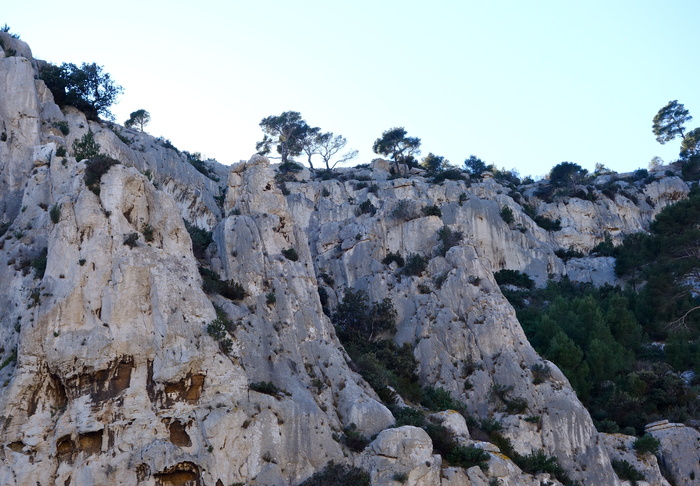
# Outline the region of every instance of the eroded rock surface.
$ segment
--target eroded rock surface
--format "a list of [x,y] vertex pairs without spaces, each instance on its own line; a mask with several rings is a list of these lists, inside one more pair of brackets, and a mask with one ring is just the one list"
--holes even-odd
[[[198,169],[164,140],[113,125],[90,122],[74,108],[60,110],[38,75],[38,65],[27,45],[0,33],[18,55],[0,57],[0,223],[7,224],[0,240],[0,419],[0,483],[10,485],[119,484],[296,485],[332,461],[362,466],[377,484],[396,484],[395,474],[416,485],[540,484],[553,478],[527,475],[492,445],[473,439],[463,418],[450,410],[436,415],[465,445],[479,445],[491,453],[488,470],[447,467],[423,429],[409,426],[390,428],[396,420],[377,394],[355,371],[320,303],[319,287],[330,310],[342,299],[345,288],[364,289],[374,302],[389,297],[397,309],[396,343],[413,347],[422,386],[442,386],[476,418],[495,418],[520,455],[542,450],[558,459],[571,476],[585,484],[620,484],[610,465],[611,453],[561,371],[535,354],[492,274],[504,268],[526,271],[541,284],[551,273],[601,283],[612,280],[609,259],[592,256],[564,262],[555,251],[569,247],[588,252],[608,234],[614,237],[645,227],[660,207],[687,194],[688,188],[678,177],[663,177],[643,187],[627,188],[640,194],[644,204],[633,205],[617,198],[538,205],[537,212],[562,220],[562,231],[550,232],[538,226],[497,180],[431,182],[414,169],[412,178],[391,178],[386,160],[323,182],[304,172],[282,182],[267,159],[258,156],[229,168],[208,160]],[[98,192],[84,187],[85,161],[76,161],[70,147],[91,129],[103,152],[121,162],[102,175]],[[694,435],[662,432],[662,460],[668,470],[689,476],[681,446]],[[423,255],[427,269],[411,277],[382,262],[389,252]],[[212,271],[223,281],[242,284],[245,296],[228,298],[202,290]],[[349,450],[341,441],[344,428],[353,427],[364,436],[377,436],[361,454]],[[197,257],[185,222],[212,232],[212,243]],[[207,327],[223,315],[230,351],[208,334]],[[523,413],[508,413],[494,386],[525,403]],[[547,366],[551,372],[544,383],[533,379],[534,366]],[[513,209],[515,222],[508,224],[499,216],[504,205]],[[446,247],[438,232],[446,228],[456,237]],[[425,215],[428,206],[436,206],[441,214]],[[524,419],[539,415],[538,424]]]

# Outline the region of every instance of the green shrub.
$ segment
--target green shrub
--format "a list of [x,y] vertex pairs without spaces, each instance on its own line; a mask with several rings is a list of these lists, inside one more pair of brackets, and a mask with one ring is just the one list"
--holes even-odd
[[403,407],[397,408],[395,407],[390,409],[396,420],[395,427],[400,427],[405,425],[409,425],[417,427],[423,427],[425,423],[425,416],[422,411],[409,407]]
[[397,252],[388,252],[386,256],[382,261],[382,263],[386,265],[390,265],[392,262],[396,262],[398,267],[403,267],[405,263],[405,261],[403,257]]
[[105,156],[98,156],[88,161],[86,164],[84,179],[86,187],[98,196],[100,193],[100,184],[102,176],[107,173],[112,166],[120,163],[119,161]]
[[612,459],[612,466],[619,479],[626,481],[631,481],[632,486],[636,486],[638,481],[642,481],[646,479],[643,473],[639,471],[631,464],[625,460]]
[[48,250],[47,248],[43,248],[40,253],[36,258],[31,261],[31,265],[34,269],[35,277],[39,279],[43,279],[45,272],[47,264],[47,258]]
[[407,256],[405,265],[402,270],[402,273],[408,276],[419,276],[427,268],[428,262],[428,258],[422,256],[415,253],[412,253]]
[[347,288],[344,293],[343,300],[339,303],[333,316],[333,321],[340,333],[349,338],[351,337],[360,338],[371,341],[379,334],[395,330],[396,311],[391,300],[386,298],[381,301],[370,304],[366,291]]
[[79,139],[74,140],[72,148],[73,150],[74,156],[78,162],[84,159],[92,159],[101,155],[100,152],[101,146],[94,140],[94,134],[90,128],[88,132]]
[[185,220],[185,226],[191,238],[193,253],[196,258],[200,260],[205,258],[207,248],[213,241],[212,232],[198,227]]
[[528,407],[527,401],[521,397],[511,398],[508,395],[513,387],[494,384],[492,388],[492,393],[498,397],[506,406],[506,412],[510,414],[519,414],[524,412]]
[[555,255],[561,259],[566,262],[573,258],[583,258],[584,254],[580,251],[577,250],[571,247],[566,250],[562,248],[555,250]]
[[442,217],[442,212],[440,208],[436,205],[431,205],[423,208],[422,211],[425,216],[433,216]]
[[144,236],[145,241],[148,242],[152,242],[154,239],[154,234],[155,230],[154,229],[150,224],[146,223],[142,227],[141,231]]
[[126,236],[127,237],[123,240],[124,245],[128,246],[131,248],[133,248],[137,246],[138,237],[139,237],[138,233],[134,232]]
[[[218,342],[220,350],[225,354],[229,354],[232,350],[233,344],[232,340],[228,337],[227,330],[227,323],[230,327],[231,324],[226,317],[218,317],[207,325],[207,333]],[[217,314],[221,313],[219,309],[217,309]]]
[[[182,152],[185,156],[188,162],[199,172],[205,176],[215,181],[219,180],[215,173],[201,158],[201,153],[198,152],[192,153],[186,151]],[[162,144],[164,147],[173,149],[177,152],[179,152],[170,142],[169,140],[164,140]]]
[[446,180],[465,180],[467,179],[462,172],[458,169],[447,169],[440,172],[433,177],[432,182],[436,184],[442,183]]
[[65,157],[67,154],[66,148],[63,146],[59,146],[56,151],[56,156],[59,157]]
[[606,257],[612,256],[616,256],[616,248],[609,233],[605,232],[604,241],[599,243],[591,250],[591,254],[595,254]]
[[500,214],[501,217],[504,222],[509,225],[513,223],[515,221],[514,214],[511,208],[507,206],[503,206],[501,209]]
[[448,429],[440,425],[434,424],[427,424],[425,428],[431,438],[435,451],[441,455],[443,459],[453,466],[467,468],[478,466],[483,470],[488,470],[488,465],[487,463],[490,459],[490,455],[482,449],[474,447],[466,447],[458,444],[453,436]]
[[69,125],[67,121],[57,121],[52,123],[53,127],[59,129],[64,136],[69,134],[70,130]]
[[644,436],[635,440],[633,447],[637,452],[641,454],[649,452],[649,453],[656,454],[660,445],[660,441],[649,434],[645,434]]
[[289,249],[282,250],[282,254],[286,258],[291,261],[298,261],[299,257],[298,254],[294,248],[287,248]]
[[449,249],[455,246],[458,246],[461,241],[463,237],[463,233],[460,231],[454,231],[445,224],[437,233],[439,244],[439,254],[444,257]]
[[515,463],[525,472],[531,474],[548,473],[554,476],[562,482],[568,482],[569,480],[567,475],[563,468],[560,466],[556,457],[548,456],[546,454],[543,450],[540,450],[525,456],[517,455],[513,458]]
[[534,219],[535,223],[542,228],[548,231],[557,231],[561,230],[561,219],[553,220],[542,215],[537,215]]
[[294,173],[299,172],[303,170],[303,166],[295,162],[291,161],[286,161],[278,166],[278,171],[282,173]]
[[499,286],[502,285],[511,285],[526,289],[530,289],[534,288],[534,281],[526,274],[516,270],[504,269],[494,273],[494,277]]
[[362,452],[369,443],[372,441],[368,438],[359,433],[355,424],[351,424],[343,430],[343,435],[341,438],[341,442],[354,452]]
[[268,292],[266,296],[266,302],[268,305],[272,305],[276,303],[276,296],[275,292]]
[[390,216],[394,219],[401,221],[408,221],[416,217],[414,205],[412,201],[408,199],[401,199],[391,211]]
[[257,392],[273,396],[278,396],[287,392],[278,388],[272,382],[261,381],[249,384],[249,389]]
[[236,301],[244,299],[246,294],[242,285],[233,281],[222,281],[217,273],[200,266],[199,269],[200,274],[203,278],[203,290],[208,294],[216,293],[228,299]]
[[0,370],[1,370],[13,362],[16,362],[17,358],[17,351],[15,348],[10,355],[0,364]]
[[370,486],[370,477],[368,473],[359,468],[346,465],[336,464],[331,461],[325,468],[317,472],[298,486],[326,486],[330,485],[337,486]]
[[466,416],[466,407],[460,402],[452,398],[451,394],[443,388],[429,386],[423,389],[423,397],[420,403],[429,410],[434,411],[455,410]]
[[551,371],[547,365],[538,363],[531,366],[531,370],[533,375],[533,384],[537,385],[542,383],[546,381],[551,375]]
[[60,207],[58,204],[54,204],[51,208],[49,212],[50,218],[53,224],[57,224],[60,220],[61,212]]
[[374,216],[377,210],[375,206],[368,200],[364,200],[355,211],[355,216],[359,216],[363,214],[369,214],[370,216]]
[[557,187],[570,187],[582,182],[588,173],[588,171],[577,164],[570,162],[563,162],[551,169],[549,180],[550,184]]

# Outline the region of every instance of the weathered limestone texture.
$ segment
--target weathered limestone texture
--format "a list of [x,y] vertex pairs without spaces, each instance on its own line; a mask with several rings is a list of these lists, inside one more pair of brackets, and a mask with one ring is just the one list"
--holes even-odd
[[[487,469],[450,467],[435,451],[426,430],[410,426],[396,427],[391,410],[356,372],[320,302],[319,288],[332,311],[348,288],[366,291],[372,301],[390,298],[397,311],[396,344],[412,346],[422,386],[444,387],[476,419],[499,419],[516,452],[555,455],[571,477],[587,485],[621,485],[610,464],[617,446],[598,432],[561,371],[535,353],[492,275],[503,268],[525,271],[542,285],[550,274],[598,284],[615,282],[610,258],[591,256],[564,261],[555,252],[570,247],[587,253],[608,235],[617,240],[624,234],[645,227],[662,206],[687,195],[688,187],[677,177],[660,177],[652,183],[626,188],[641,198],[637,206],[624,197],[545,204],[524,192],[539,213],[562,221],[562,231],[546,231],[524,212],[519,198],[494,179],[433,183],[414,168],[408,178],[390,178],[391,163],[377,159],[369,168],[337,170],[338,177],[323,181],[308,171],[285,177],[260,155],[230,167],[207,160],[195,167],[165,140],[107,123],[95,123],[73,108],[59,109],[43,82],[28,46],[2,32],[0,38],[17,53],[0,56],[0,225],[0,363],[0,484],[9,486],[64,485],[296,485],[333,461],[364,468],[375,485],[395,485],[404,475],[409,486],[560,484],[550,476],[525,474],[493,444],[475,439],[462,415],[446,410],[429,417],[446,427],[460,444],[482,448],[491,454]],[[698,463],[697,432],[686,427],[651,431],[662,441],[661,462],[677,484],[687,484]],[[90,190],[83,180],[90,161],[76,161],[71,146],[91,129],[104,154],[117,160]],[[382,262],[389,252],[422,255],[427,269],[411,277]],[[372,440],[362,453],[353,452],[343,442],[344,429],[352,428]],[[245,295],[224,297],[204,290],[217,276],[223,285],[241,284]],[[196,253],[186,224],[211,232],[211,244]],[[501,389],[526,404],[524,413],[510,413],[492,390]],[[550,378],[535,385],[534,366],[547,366]],[[658,484],[665,484],[652,460],[643,469]],[[512,209],[515,221],[508,225],[499,215],[504,206]],[[442,230],[455,236],[447,246],[438,234]],[[539,415],[538,424],[524,419]]]

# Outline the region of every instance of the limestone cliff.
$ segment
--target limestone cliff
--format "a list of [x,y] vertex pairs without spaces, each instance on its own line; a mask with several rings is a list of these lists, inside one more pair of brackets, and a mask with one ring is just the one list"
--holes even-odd
[[[202,174],[165,141],[114,125],[89,122],[75,109],[60,110],[38,75],[38,63],[25,43],[0,33],[17,55],[0,57],[0,216],[4,234],[0,239],[0,467],[0,485],[163,485],[298,484],[332,461],[357,465],[370,473],[374,484],[396,484],[397,476],[414,485],[558,484],[552,477],[525,474],[493,445],[470,438],[467,424],[455,425],[459,439],[490,451],[489,470],[444,468],[424,430],[408,426],[395,428],[392,413],[354,369],[321,305],[319,287],[334,308],[347,288],[366,290],[373,302],[389,297],[397,309],[396,344],[409,343],[419,364],[420,383],[445,388],[475,417],[499,419],[518,454],[542,450],[556,457],[572,478],[584,484],[620,484],[612,469],[610,450],[561,372],[534,352],[492,274],[503,268],[523,270],[542,283],[551,273],[604,283],[613,279],[610,259],[590,257],[561,261],[556,250],[572,247],[587,251],[605,238],[645,228],[658,210],[689,191],[681,178],[659,174],[653,182],[626,188],[643,199],[638,205],[621,198],[544,203],[526,191],[517,197],[495,180],[430,182],[426,177],[392,178],[381,160],[366,168],[341,170],[341,177],[324,181],[304,171],[284,183],[268,160],[258,156],[229,168],[208,160],[209,174]],[[83,183],[87,161],[76,161],[70,147],[91,129],[105,154],[119,161],[102,176],[97,192]],[[410,277],[381,262],[389,252],[427,256],[427,269]],[[204,293],[202,273],[242,284],[245,296],[233,300]],[[361,453],[352,452],[337,438],[353,423],[361,434],[378,437]],[[195,256],[186,223],[211,231],[214,239],[204,254]],[[544,231],[522,210],[528,200],[539,213],[562,221],[561,231]],[[527,404],[524,413],[507,413],[493,390],[501,386]],[[217,317],[225,316],[230,349],[218,344],[206,330]],[[447,247],[437,234],[444,226],[462,236]],[[549,366],[549,380],[534,380],[536,365]],[[499,214],[505,205],[513,210],[515,221],[507,225]],[[438,206],[440,216],[421,211],[428,206]],[[539,415],[538,424],[524,419]]]

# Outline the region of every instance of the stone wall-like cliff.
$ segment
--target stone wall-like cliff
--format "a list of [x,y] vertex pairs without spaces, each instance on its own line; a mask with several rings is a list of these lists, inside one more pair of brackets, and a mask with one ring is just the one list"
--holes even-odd
[[[298,484],[332,461],[360,466],[370,473],[374,484],[394,484],[397,473],[410,485],[505,484],[539,485],[554,478],[525,474],[493,446],[470,438],[467,425],[456,418],[455,433],[463,441],[492,451],[488,471],[444,467],[424,430],[408,426],[391,429],[395,418],[371,387],[357,374],[322,307],[317,289],[323,288],[333,308],[348,288],[365,290],[373,302],[389,297],[397,309],[396,343],[412,346],[422,385],[443,387],[476,418],[497,418],[520,455],[543,450],[583,484],[620,484],[611,466],[609,449],[562,373],[535,353],[492,275],[503,268],[525,271],[542,283],[551,273],[602,282],[614,280],[610,259],[589,257],[564,263],[554,252],[568,246],[588,251],[605,237],[643,229],[662,207],[689,191],[682,179],[668,176],[634,190],[643,194],[643,205],[607,199],[546,204],[527,194],[539,213],[561,219],[563,230],[551,233],[539,227],[497,181],[432,183],[422,176],[392,179],[380,160],[368,168],[344,171],[342,179],[320,180],[305,171],[282,185],[268,160],[258,156],[229,168],[209,161],[213,177],[202,175],[182,155],[153,137],[112,125],[89,122],[76,109],[59,110],[38,74],[37,65],[25,43],[0,33],[18,54],[0,59],[0,222],[8,225],[0,241],[0,412],[0,485],[163,485]],[[85,161],[75,161],[70,147],[90,129],[104,153],[120,161],[102,177],[98,195],[84,186]],[[242,283],[246,294],[240,301],[204,293],[199,267],[208,267],[224,280]],[[403,276],[394,266],[381,263],[388,252],[428,256],[427,269],[418,276]],[[226,354],[207,332],[207,325],[218,317],[214,304],[227,316],[231,350]],[[353,423],[361,434],[378,437],[361,454],[350,451],[337,437]],[[213,241],[199,262],[184,222],[212,231]],[[508,414],[492,392],[496,385],[527,402],[527,413]],[[446,226],[464,237],[442,255],[437,231]],[[550,380],[535,384],[532,368],[545,363],[552,371]],[[499,215],[503,206],[512,207],[516,221],[508,226]],[[263,394],[250,384],[271,382],[278,391]],[[422,207],[439,205],[442,216],[424,216]],[[296,262],[282,253],[291,247],[299,254]],[[465,388],[465,364],[474,366]],[[56,127],[57,122],[68,123],[67,136]],[[377,211],[358,210],[368,200]],[[65,157],[55,155],[61,146],[69,150]],[[139,235],[134,244],[125,244],[132,233]],[[540,415],[537,425],[524,418]]]

